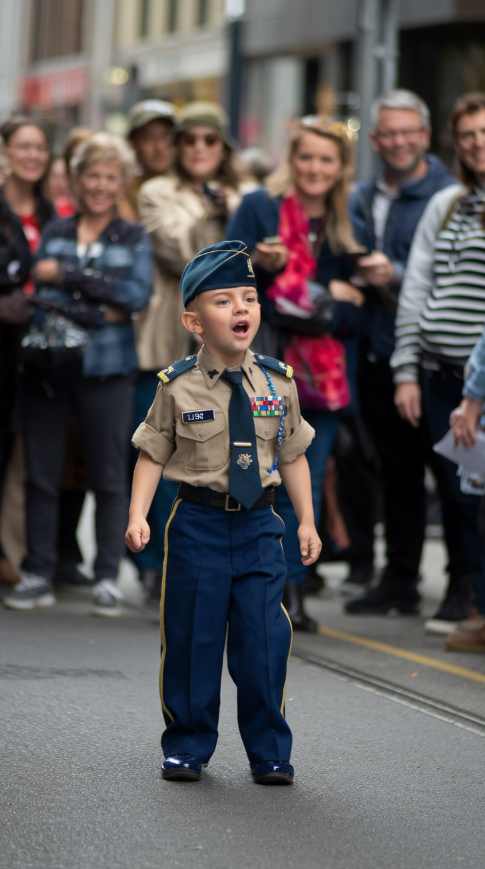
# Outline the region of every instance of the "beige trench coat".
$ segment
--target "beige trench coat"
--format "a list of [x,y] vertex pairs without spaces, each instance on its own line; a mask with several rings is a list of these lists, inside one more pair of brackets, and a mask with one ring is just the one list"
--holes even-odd
[[[179,283],[181,275],[185,267],[201,249],[223,240],[225,231],[225,221],[219,216],[212,214],[205,198],[173,176],[163,176],[151,180],[142,185],[139,194],[140,221],[146,228],[152,242],[154,253],[154,287],[149,303],[139,319],[137,346],[140,369],[158,371],[188,354],[190,347],[190,334],[180,321],[184,310]],[[230,215],[236,210],[241,200],[241,194],[232,189],[227,189],[227,201]]]

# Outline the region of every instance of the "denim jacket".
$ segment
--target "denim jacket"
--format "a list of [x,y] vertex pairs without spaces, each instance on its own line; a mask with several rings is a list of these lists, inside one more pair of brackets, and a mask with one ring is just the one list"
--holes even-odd
[[116,216],[94,244],[90,245],[85,255],[78,256],[77,229],[79,214],[65,219],[55,219],[46,226],[34,261],[54,257],[65,269],[64,276],[59,286],[46,286],[37,281],[37,297],[52,309],[59,311],[88,330],[91,336],[83,358],[83,376],[127,375],[138,367],[133,326],[132,322],[106,323],[103,315],[108,305],[131,314],[147,306],[152,284],[152,248],[145,230],[139,225],[129,223]]

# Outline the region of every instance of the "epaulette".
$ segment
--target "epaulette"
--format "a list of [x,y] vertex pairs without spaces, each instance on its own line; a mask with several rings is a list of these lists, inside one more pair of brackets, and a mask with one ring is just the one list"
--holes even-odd
[[267,367],[291,379],[293,375],[293,368],[285,363],[273,358],[259,354],[255,354],[255,359],[258,364],[262,366]]
[[197,355],[191,355],[193,356],[188,356],[174,363],[167,368],[159,372],[157,376],[161,381],[163,383],[168,383],[176,377],[192,368],[197,363]]

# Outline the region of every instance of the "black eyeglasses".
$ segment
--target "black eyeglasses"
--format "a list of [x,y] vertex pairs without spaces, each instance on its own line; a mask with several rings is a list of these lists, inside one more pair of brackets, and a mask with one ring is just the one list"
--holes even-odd
[[386,131],[376,130],[375,133],[379,138],[385,141],[387,140],[389,141],[393,139],[398,136],[402,136],[405,138],[411,138],[416,135],[424,131],[423,126],[418,128],[412,128],[397,130],[392,130]]

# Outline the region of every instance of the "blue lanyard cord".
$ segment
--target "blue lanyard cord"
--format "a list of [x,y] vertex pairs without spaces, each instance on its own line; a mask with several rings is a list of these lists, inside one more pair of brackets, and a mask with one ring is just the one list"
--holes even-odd
[[[277,470],[278,464],[278,454],[282,440],[285,416],[286,414],[284,401],[283,399],[282,408],[282,414],[278,431],[275,461],[273,467],[266,471],[270,474]],[[273,383],[269,374],[265,368],[262,365],[260,366],[266,377],[273,399],[277,399],[277,394]]]

